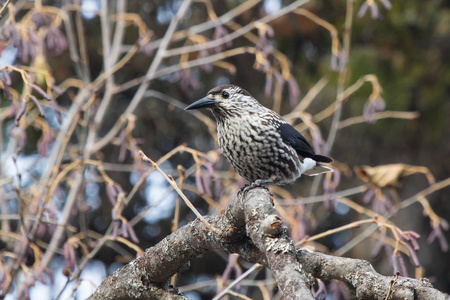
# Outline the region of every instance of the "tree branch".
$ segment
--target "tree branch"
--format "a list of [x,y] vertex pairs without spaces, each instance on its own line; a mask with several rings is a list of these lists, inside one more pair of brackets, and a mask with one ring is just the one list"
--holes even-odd
[[[245,233],[245,217],[242,208],[238,203],[240,197],[236,197],[221,213],[214,217],[204,217],[210,224],[223,233],[219,235],[213,234],[204,223],[197,219],[180,228],[153,247],[147,249],[145,253],[104,280],[95,292],[89,299],[97,299],[110,298],[134,299],[145,297],[143,292],[152,292],[155,286],[163,287],[170,277],[177,272],[193,258],[207,251],[217,249],[223,249],[231,253],[237,253],[252,262],[262,262],[262,254],[249,240]],[[142,292],[139,294],[129,293],[130,290]]]
[[304,273],[301,266],[297,260],[296,255],[295,247],[292,241],[288,236],[280,218],[274,214],[273,200],[270,194],[267,190],[260,188],[249,190],[243,202],[245,214],[247,232],[252,241],[265,255],[266,259],[265,263],[272,272],[277,281],[279,287],[286,299],[313,299],[310,289],[311,281]]
[[310,289],[313,280],[311,276],[322,279],[335,279],[346,283],[357,299],[385,299],[390,292],[389,299],[450,299],[449,296],[434,289],[426,279],[419,280],[402,277],[397,278],[392,284],[394,277],[379,275],[367,261],[326,255],[321,253],[313,253],[297,250],[288,235],[282,221],[275,213],[271,193],[265,188],[248,188],[240,191],[238,195],[224,210],[214,217],[204,217],[210,224],[222,233],[216,234],[210,231],[206,225],[197,219],[180,228],[154,246],[146,250],[144,254],[106,278],[89,299],[136,299],[140,298],[155,299],[186,299],[167,286],[170,277],[188,266],[191,259],[207,251],[221,249],[231,253],[237,253],[250,262],[263,264],[272,271],[280,289],[286,299],[313,299]]
[[[433,288],[430,282],[424,278],[420,280],[399,276],[396,280],[394,276],[384,276],[376,272],[368,261],[357,259],[348,258],[326,255],[322,253],[315,253],[304,251],[298,251],[298,258],[306,272],[311,273],[314,277],[322,279],[335,279],[346,283],[354,294],[355,299],[446,299],[450,299],[450,296]],[[389,292],[390,290],[390,297],[386,298]]]

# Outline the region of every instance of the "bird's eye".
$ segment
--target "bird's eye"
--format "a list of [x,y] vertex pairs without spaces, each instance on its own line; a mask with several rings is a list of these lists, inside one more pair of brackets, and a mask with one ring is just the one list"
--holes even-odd
[[225,100],[226,99],[229,97],[229,93],[226,91],[222,91],[222,96]]

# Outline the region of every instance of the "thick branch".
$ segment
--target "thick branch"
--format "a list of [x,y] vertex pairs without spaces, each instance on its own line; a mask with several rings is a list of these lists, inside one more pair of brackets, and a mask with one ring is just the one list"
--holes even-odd
[[163,287],[170,277],[176,273],[194,257],[209,250],[222,249],[231,253],[237,253],[252,262],[263,262],[262,255],[245,234],[245,220],[243,211],[236,198],[217,216],[210,218],[205,218],[210,224],[222,232],[220,236],[213,233],[198,219],[184,226],[165,238],[155,246],[147,249],[145,253],[104,280],[90,299],[135,299],[149,297],[154,291],[155,286]]
[[[208,229],[206,225],[198,220],[191,222],[170,235],[153,247],[147,249],[145,253],[104,280],[90,299],[186,299],[167,288],[168,279],[186,265],[191,259],[204,252],[219,249],[232,253],[237,253],[249,261],[266,265],[273,273],[279,287],[286,299],[313,299],[309,289],[311,280],[308,276],[324,279],[335,279],[345,282],[353,292],[357,299],[385,299],[394,277],[379,275],[367,261],[325,255],[296,250],[282,225],[282,220],[274,214],[274,209],[270,193],[265,188],[255,188],[239,194],[218,216],[204,218],[222,234],[217,234]],[[445,299],[450,300],[449,296],[434,289],[428,281],[399,277],[392,286],[389,299]]]
[[392,286],[390,295],[388,299],[392,300],[397,299],[424,299],[449,300],[450,296],[433,288],[429,281],[426,279],[419,280],[405,277],[398,277],[392,285],[391,283],[395,277],[393,276],[384,276],[376,272],[370,263],[364,260],[354,259],[327,255],[320,253],[313,253],[305,251],[298,251],[298,258],[306,272],[311,273],[314,277],[324,279],[335,279],[346,283],[354,293],[355,299],[385,299],[389,292],[391,286]]
[[274,214],[274,209],[271,195],[268,191],[262,188],[257,188],[249,191],[244,198],[243,203],[246,219],[246,226],[248,234],[255,245],[265,254],[268,268],[272,271],[280,289],[286,299],[313,299],[309,285],[310,281],[303,271],[301,265],[297,260],[295,247],[282,225],[281,219]]

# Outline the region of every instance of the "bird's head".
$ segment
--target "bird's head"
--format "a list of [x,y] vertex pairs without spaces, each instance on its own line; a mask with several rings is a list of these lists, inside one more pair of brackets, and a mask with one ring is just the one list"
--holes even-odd
[[221,85],[210,90],[207,94],[207,96],[193,103],[184,109],[188,110],[204,108],[210,108],[216,117],[231,115],[235,113],[241,113],[255,108],[255,107],[260,105],[246,90],[234,85]]

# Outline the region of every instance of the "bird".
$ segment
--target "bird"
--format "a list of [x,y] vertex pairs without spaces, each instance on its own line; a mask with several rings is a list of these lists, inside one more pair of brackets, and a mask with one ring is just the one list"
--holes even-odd
[[256,185],[265,185],[270,184],[283,185],[293,182],[303,174],[311,176],[334,171],[321,163],[332,163],[332,159],[326,156],[316,154],[303,135],[287,122],[278,114],[262,105],[246,90],[236,85],[229,84],[218,86],[210,90],[205,97],[187,106],[185,110],[208,108],[216,118],[218,143],[224,155],[241,177]]

